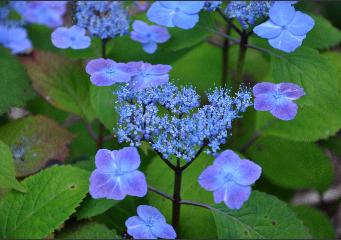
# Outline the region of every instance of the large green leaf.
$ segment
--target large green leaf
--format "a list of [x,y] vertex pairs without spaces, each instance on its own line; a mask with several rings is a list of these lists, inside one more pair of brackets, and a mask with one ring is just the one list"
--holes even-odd
[[315,25],[311,31],[307,34],[307,38],[303,41],[303,46],[306,46],[318,49],[325,49],[336,46],[337,45],[341,42],[341,31],[332,25],[328,20],[321,16],[314,15],[312,16],[315,21]]
[[68,148],[67,146],[71,141],[74,136],[65,129],[52,120],[44,116],[38,116],[30,116],[8,123],[0,128],[0,139],[6,143],[10,148],[12,152],[15,164],[16,174],[18,176],[27,176],[39,170],[47,165],[55,163],[55,161],[63,162],[68,155]]
[[331,161],[320,148],[313,143],[295,142],[277,137],[260,137],[250,148],[247,152],[247,156],[261,165],[264,175],[274,183],[284,187],[295,189],[304,188],[314,188],[322,191],[329,187],[332,181],[333,173]]
[[115,231],[114,230],[110,230],[108,227],[103,224],[98,223],[94,222],[83,222],[67,229],[62,231],[61,233],[57,235],[56,239],[114,239],[118,238]]
[[[214,221],[213,221],[211,213],[206,209],[185,205],[181,205],[180,234],[181,238],[216,238]],[[213,198],[212,193],[205,191],[198,183],[198,177],[205,168],[212,163],[213,158],[204,154],[198,158],[183,174],[181,195],[184,200],[191,200],[210,204],[213,203]],[[173,195],[173,186],[174,172],[158,157],[154,157],[148,167],[146,173],[148,184],[170,195]],[[150,191],[147,196],[151,205],[159,209],[165,216],[170,223],[171,217],[172,202]]]
[[16,56],[10,54],[9,50],[5,49],[0,46],[0,82],[0,115],[11,107],[16,106],[21,106],[25,104],[25,102],[33,96],[33,92],[28,78],[23,67],[17,59]]
[[300,48],[291,54],[283,54],[279,57],[272,57],[272,76],[274,82],[292,82],[302,86],[307,94],[297,101],[299,106],[298,113],[295,119],[291,121],[282,121],[276,119],[268,113],[258,112],[257,124],[260,129],[265,128],[264,133],[299,141],[314,141],[326,138],[336,133],[341,127],[341,108],[335,107],[341,105],[340,84],[340,76],[337,75],[336,68],[324,57],[319,54],[316,50],[304,48]]
[[9,147],[4,143],[0,140],[0,184],[1,182],[0,188],[3,189],[15,189],[19,191],[25,192],[26,191],[24,187],[16,180],[15,176],[14,161],[11,154]]
[[213,215],[216,223],[218,238],[223,239],[258,239],[262,238],[269,239],[305,239],[310,238],[308,231],[301,221],[297,218],[291,209],[285,203],[270,195],[258,191],[254,191],[249,199],[240,210],[229,210],[224,204],[216,205],[212,210]]
[[94,113],[90,103],[89,91],[90,87],[90,82],[89,77],[86,73],[82,62],[78,61],[69,60],[59,55],[52,53],[39,51],[35,51],[32,56],[21,58],[33,83],[33,86],[36,91],[50,103],[54,106],[63,110],[82,116],[88,120],[92,120],[94,117]]
[[16,192],[10,192],[5,197],[0,200],[0,238],[19,238],[30,239],[45,238],[63,223],[75,210],[88,191],[88,183],[89,173],[81,169],[68,166],[56,166],[45,170],[22,181],[23,186],[27,188],[28,192],[24,194]]
[[86,198],[78,209],[76,215],[77,219],[81,219],[90,218],[101,214],[105,212],[112,207],[118,203],[118,201],[103,198],[101,199],[94,199],[90,196]]
[[335,231],[332,224],[330,220],[326,214],[314,208],[307,206],[294,206],[293,209],[297,216],[302,220],[304,224],[309,230],[311,234],[314,239],[335,239]]

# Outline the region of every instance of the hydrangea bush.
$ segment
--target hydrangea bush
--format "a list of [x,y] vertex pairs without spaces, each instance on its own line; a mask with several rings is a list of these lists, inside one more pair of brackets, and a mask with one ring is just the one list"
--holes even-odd
[[[328,20],[333,13],[331,3],[305,1],[22,1],[3,1],[0,7],[0,238],[31,239],[39,238],[86,239],[182,239],[253,239],[257,238],[284,239],[338,238],[330,219],[341,221],[335,210],[340,208],[337,181],[333,181],[333,174],[337,175],[340,158],[341,101],[339,80],[341,31]],[[334,7],[340,9],[341,3],[335,3]]]

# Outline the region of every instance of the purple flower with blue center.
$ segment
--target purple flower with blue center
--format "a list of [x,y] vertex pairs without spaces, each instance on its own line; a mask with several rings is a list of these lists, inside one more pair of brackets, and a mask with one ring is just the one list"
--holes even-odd
[[133,30],[131,33],[131,38],[135,41],[142,43],[142,46],[145,52],[151,54],[155,52],[157,48],[157,43],[163,43],[167,41],[170,37],[170,34],[169,34],[167,29],[166,28],[154,25],[151,26],[142,21],[138,20],[135,20],[133,24]]
[[157,24],[168,27],[178,27],[184,29],[190,29],[195,26],[199,19],[199,13],[202,9],[204,7],[205,1],[157,1],[152,4],[147,13],[147,16],[149,20]]
[[116,83],[125,83],[130,81],[132,76],[135,72],[134,69],[127,64],[123,63],[118,63],[110,59],[99,58],[89,61],[86,67],[86,72],[91,76],[90,79],[93,84],[97,86],[110,86]]
[[60,27],[56,29],[55,30],[51,35],[51,39],[54,46],[64,49],[68,48],[77,49],[84,49],[89,47],[91,43],[91,38],[85,35],[86,33],[85,29],[75,25],[68,28],[64,27]]
[[172,68],[172,67],[168,65],[164,65],[160,64],[154,65],[140,61],[141,62],[129,62],[128,64],[130,67],[134,69],[135,73],[130,83],[129,84],[134,90],[138,91],[142,90],[146,88],[159,86],[159,85],[167,83],[169,79],[169,72]]
[[199,183],[205,190],[213,192],[214,198],[214,202],[217,203],[224,202],[226,206],[232,209],[238,209],[242,207],[243,203],[249,199],[251,192],[251,184],[258,180],[261,174],[261,167],[254,163],[246,159],[240,159],[237,154],[230,150],[225,150],[215,159],[214,163],[203,171],[199,177]]
[[138,216],[134,216],[127,219],[125,223],[127,230],[128,234],[132,236],[135,239],[155,239],[159,238],[166,239],[175,239],[177,235],[173,227],[169,224],[167,224],[165,217],[161,214],[159,210],[154,207],[147,205],[140,205],[137,209]]
[[90,177],[90,195],[94,198],[104,198],[118,200],[122,200],[128,195],[142,197],[146,195],[147,191],[147,186],[146,179],[143,173],[137,170],[140,164],[140,157],[136,148],[134,147],[126,147],[122,149],[110,151],[111,150],[102,149],[98,150],[95,158],[96,168],[92,173]]
[[28,39],[27,32],[24,28],[18,27],[11,28],[11,27],[0,26],[0,44],[1,44],[5,47],[11,49],[11,53],[14,54],[22,53],[26,52],[30,49],[32,48],[32,44],[30,40]]
[[292,83],[282,83],[276,84],[268,82],[264,82],[256,84],[253,88],[253,93],[255,97],[254,102],[254,108],[259,111],[270,111],[271,114],[277,118],[288,121],[294,119],[297,113],[298,108],[297,104],[292,101],[296,100],[305,95],[304,89],[297,85]]
[[314,20],[309,16],[299,11],[295,11],[295,8],[292,6],[293,2],[275,2],[269,11],[269,20],[255,27],[253,31],[260,37],[268,39],[269,44],[273,47],[288,53],[292,52],[301,45],[307,34],[314,26]]

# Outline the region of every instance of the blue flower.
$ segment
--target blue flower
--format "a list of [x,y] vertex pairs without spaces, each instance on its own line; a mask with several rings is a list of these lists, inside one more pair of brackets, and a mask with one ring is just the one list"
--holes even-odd
[[140,157],[136,148],[132,147],[125,147],[124,149],[111,151],[104,149],[98,150],[95,158],[96,168],[92,173],[90,177],[90,195],[94,198],[104,198],[118,200],[122,200],[128,195],[142,197],[146,195],[147,191],[147,186],[146,179],[143,173],[137,170],[140,164]]
[[133,68],[126,64],[122,63],[117,63],[111,59],[107,59],[99,58],[101,59],[96,59],[89,61],[86,67],[86,72],[91,76],[90,79],[93,84],[97,86],[109,86],[121,82],[125,82],[125,83],[130,81],[132,76],[135,72]]
[[157,1],[152,4],[147,13],[147,16],[149,20],[160,25],[168,27],[178,27],[184,29],[188,29],[193,28],[199,19],[199,14],[200,10],[204,7],[205,1]]
[[25,21],[32,23],[42,24],[52,28],[60,26],[63,24],[63,15],[65,14],[67,1],[27,1],[25,2],[21,2],[18,4],[14,5],[15,9],[20,13]]
[[135,239],[155,239],[159,238],[166,239],[176,239],[176,232],[170,224],[167,224],[165,217],[161,214],[159,210],[154,207],[146,205],[140,205],[137,209],[138,216],[134,216],[127,219],[125,223],[127,230],[128,234],[132,236]]
[[0,26],[0,44],[1,44],[5,47],[11,49],[12,54],[15,54],[27,52],[28,50],[32,48],[32,46],[31,42],[27,37],[27,33],[25,29],[23,28],[18,27],[12,28],[10,27]]
[[162,84],[167,83],[169,79],[169,72],[172,68],[171,66],[167,65],[162,65],[160,64],[154,65],[140,61],[141,62],[129,62],[128,65],[133,69],[134,69],[135,74],[133,75],[132,80],[129,84],[132,88],[133,89],[138,91],[142,90],[146,88],[158,86]]
[[205,1],[204,6],[204,10],[209,11],[209,12],[214,11],[218,8],[219,8],[222,3],[222,1]]
[[246,159],[240,159],[237,154],[230,150],[225,150],[215,159],[214,163],[203,171],[199,177],[199,184],[208,191],[212,191],[214,196],[214,202],[217,203],[224,202],[226,206],[232,209],[237,209],[241,208],[244,202],[248,200],[251,193],[251,184],[258,180],[261,174],[261,167],[254,163]]
[[133,24],[133,30],[131,33],[131,37],[132,39],[141,43],[143,48],[145,52],[150,53],[150,54],[155,52],[157,48],[157,43],[163,43],[167,41],[170,37],[170,36],[167,29],[156,25],[150,26],[144,22],[139,20],[135,20]]
[[58,28],[52,33],[51,38],[53,45],[59,48],[66,49],[64,48],[81,49],[87,48],[90,46],[91,42],[91,38],[85,35],[86,33],[85,29],[75,25],[69,28],[63,27]]
[[102,38],[100,39],[112,38],[117,36],[121,36],[128,33],[129,25],[129,19],[127,11],[123,7],[122,3],[118,1],[77,1],[76,13],[75,16],[77,25],[84,28],[88,30],[91,36],[96,36]]
[[292,5],[292,2],[275,2],[273,6],[269,9],[269,20],[259,25],[254,28],[254,32],[260,37],[268,39],[269,44],[273,47],[288,53],[292,52],[301,45],[307,34],[314,26],[314,20],[309,16],[299,11],[295,11],[295,9]]
[[291,83],[285,83],[275,84],[267,82],[262,82],[264,83],[259,83],[254,86],[253,91],[255,97],[254,102],[254,108],[259,111],[270,111],[273,116],[282,120],[290,120],[294,119],[297,113],[298,105],[292,101],[298,99],[304,95],[304,89],[295,84]]

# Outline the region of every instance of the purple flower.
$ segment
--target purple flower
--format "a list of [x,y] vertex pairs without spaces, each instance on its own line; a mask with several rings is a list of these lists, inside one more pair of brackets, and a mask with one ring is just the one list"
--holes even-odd
[[309,16],[299,11],[295,11],[295,9],[292,5],[293,2],[275,2],[273,6],[269,9],[269,20],[259,25],[254,28],[254,32],[260,37],[268,39],[269,44],[273,47],[288,53],[292,52],[301,45],[307,34],[314,26],[314,20]]
[[121,82],[129,82],[131,79],[131,77],[134,73],[134,69],[127,64],[121,63],[117,63],[110,59],[106,59],[100,58],[89,61],[86,67],[86,72],[91,75],[90,79],[93,84],[97,86],[109,86]]
[[159,238],[166,239],[176,239],[176,233],[172,226],[166,223],[165,217],[161,214],[159,210],[154,207],[146,205],[140,205],[137,209],[138,216],[134,216],[127,219],[125,223],[129,235],[136,239],[155,239]]
[[122,200],[128,195],[142,197],[146,195],[147,191],[147,185],[145,177],[143,173],[137,170],[140,164],[140,157],[136,148],[132,147],[125,147],[124,149],[111,151],[104,149],[98,150],[95,158],[96,168],[92,173],[90,179],[90,195],[94,198],[105,198],[117,200]]
[[232,209],[239,209],[245,201],[247,201],[251,193],[251,189],[250,185],[254,183],[261,175],[261,167],[254,163],[246,159],[240,159],[237,154],[230,150],[225,150],[215,159],[214,163],[203,171],[199,177],[199,184],[208,191],[212,191],[214,196],[214,202],[217,203],[224,202],[226,206]]
[[255,97],[254,102],[254,108],[259,111],[270,111],[272,115],[282,120],[290,120],[294,119],[297,113],[298,105],[292,101],[298,99],[304,95],[305,95],[304,89],[295,84],[291,83],[285,83],[275,84],[267,82],[262,82],[264,83],[259,83],[254,86],[253,91]]
[[22,16],[27,22],[32,23],[42,24],[52,28],[60,26],[63,24],[63,16],[66,11],[66,7],[67,1],[26,1],[25,4],[21,4],[19,9],[17,8]]
[[133,24],[133,30],[131,33],[131,37],[132,39],[141,43],[143,48],[145,52],[150,53],[150,54],[155,52],[157,48],[157,43],[163,43],[167,41],[170,37],[170,36],[167,29],[159,26],[154,26],[156,25],[151,26],[142,21],[138,20],[135,20]]
[[30,41],[27,37],[27,33],[25,29],[20,27],[10,28],[4,26],[0,26],[0,44],[1,44],[5,47],[11,49],[12,54],[14,54],[23,53],[32,48],[32,45]]
[[147,13],[148,19],[153,22],[167,27],[178,27],[184,29],[188,29],[193,28],[199,19],[199,14],[200,10],[204,7],[205,1],[157,1],[152,4]]
[[87,48],[90,46],[91,42],[91,38],[85,35],[86,33],[85,29],[75,25],[69,28],[63,27],[58,28],[52,33],[51,38],[53,45],[59,48],[66,49],[64,48],[81,49]]
[[168,82],[169,78],[169,74],[168,73],[172,68],[171,66],[167,65],[162,65],[160,64],[154,65],[140,61],[141,62],[129,62],[128,65],[135,70],[135,74],[132,78],[132,80],[129,84],[133,89],[139,91],[149,87],[155,87]]

